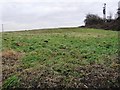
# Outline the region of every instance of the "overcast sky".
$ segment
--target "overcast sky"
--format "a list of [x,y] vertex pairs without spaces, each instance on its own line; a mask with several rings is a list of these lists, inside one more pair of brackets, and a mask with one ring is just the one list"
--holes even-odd
[[118,5],[118,1],[120,1],[120,0],[0,0],[0,13],[1,11],[0,17],[0,21],[1,25],[3,22],[4,26],[4,30],[7,31],[19,30],[32,29],[46,28],[61,27],[68,27],[84,25],[84,21],[86,14],[90,13],[94,14],[98,14],[101,17],[103,17],[103,3],[106,3],[107,5],[107,15],[108,17],[111,12],[113,14],[113,18],[114,18],[117,11]]

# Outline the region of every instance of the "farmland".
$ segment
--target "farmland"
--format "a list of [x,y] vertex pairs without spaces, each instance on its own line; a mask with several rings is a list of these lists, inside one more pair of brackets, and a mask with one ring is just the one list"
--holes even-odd
[[57,88],[55,87],[62,88],[103,88],[108,87],[106,88],[115,87],[119,87],[119,85],[117,79],[119,75],[118,72],[118,67],[119,65],[117,59],[118,61],[118,31],[103,30],[99,29],[79,28],[60,28],[58,29],[35,30],[26,31],[12,32],[4,32],[2,35],[2,49],[1,47],[2,59],[3,89],[14,88]]

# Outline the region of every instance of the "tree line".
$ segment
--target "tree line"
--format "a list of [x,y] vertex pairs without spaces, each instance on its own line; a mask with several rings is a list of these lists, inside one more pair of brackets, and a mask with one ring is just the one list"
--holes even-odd
[[84,19],[85,25],[85,27],[92,28],[102,29],[109,30],[113,30],[120,31],[120,17],[113,19],[110,18],[105,20],[97,15],[93,14],[87,14],[86,17],[85,21]]

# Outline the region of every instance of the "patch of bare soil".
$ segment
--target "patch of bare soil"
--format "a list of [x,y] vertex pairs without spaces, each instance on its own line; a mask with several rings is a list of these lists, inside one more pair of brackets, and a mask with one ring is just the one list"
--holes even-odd
[[3,51],[2,54],[2,74],[3,78],[2,76],[3,81],[15,72],[17,68],[17,66],[19,63],[19,59],[21,58],[22,54],[19,52],[18,52],[11,50],[5,50],[7,51]]
[[117,68],[115,69],[101,65],[91,65],[91,66],[89,65],[84,68],[82,67],[81,69],[81,67],[77,69],[75,69],[79,72],[81,72],[82,70],[84,77],[78,79],[82,82],[83,83],[89,88],[116,88],[120,87],[119,84],[118,80],[120,76],[118,72],[118,69]]
[[81,75],[79,75],[75,77],[76,76],[67,75],[67,76],[59,74],[56,74],[52,71],[48,69],[49,70],[45,69],[40,69],[39,71],[39,68],[36,72],[35,70],[30,71],[32,70],[27,70],[22,73],[20,77],[22,77],[21,81],[22,83],[21,82],[21,87],[26,88],[57,88],[120,88],[118,80],[120,75],[119,74],[117,70],[118,69],[115,69],[101,65],[99,65],[95,64],[97,65],[92,65],[82,66],[75,68],[75,71],[79,73]]

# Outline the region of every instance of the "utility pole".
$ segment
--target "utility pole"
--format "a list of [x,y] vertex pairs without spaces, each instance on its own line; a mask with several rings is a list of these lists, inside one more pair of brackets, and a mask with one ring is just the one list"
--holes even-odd
[[103,12],[103,18],[106,23],[106,3],[104,3]]
[[4,32],[4,27],[2,23],[2,32]]

